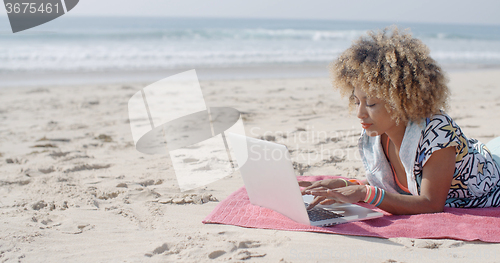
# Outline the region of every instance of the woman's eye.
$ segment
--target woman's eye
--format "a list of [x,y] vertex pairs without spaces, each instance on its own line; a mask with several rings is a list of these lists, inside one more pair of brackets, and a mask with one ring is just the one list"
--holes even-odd
[[370,104],[370,105],[367,104],[366,106],[368,107],[372,107],[376,105],[375,102],[374,104]]

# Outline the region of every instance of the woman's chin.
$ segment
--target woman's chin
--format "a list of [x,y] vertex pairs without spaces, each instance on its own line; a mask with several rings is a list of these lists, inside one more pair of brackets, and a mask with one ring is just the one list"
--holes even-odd
[[370,129],[365,129],[365,134],[371,137],[375,137],[379,135],[380,135],[377,131],[369,130]]

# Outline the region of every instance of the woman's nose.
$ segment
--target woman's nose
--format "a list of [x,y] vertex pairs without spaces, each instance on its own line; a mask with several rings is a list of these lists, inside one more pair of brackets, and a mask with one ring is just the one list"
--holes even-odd
[[368,117],[367,110],[366,112],[366,107],[360,103],[361,104],[357,105],[357,117],[360,119],[366,119],[364,118]]

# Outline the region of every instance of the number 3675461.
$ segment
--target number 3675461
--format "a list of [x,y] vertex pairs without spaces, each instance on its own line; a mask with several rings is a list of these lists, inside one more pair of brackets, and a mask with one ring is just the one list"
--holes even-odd
[[51,3],[47,3],[47,4],[42,3],[38,6],[37,3],[6,3],[5,6],[8,14],[9,13],[24,13],[22,14],[30,13],[34,14],[35,13],[53,13],[51,12],[59,13],[59,4],[57,3],[53,5]]

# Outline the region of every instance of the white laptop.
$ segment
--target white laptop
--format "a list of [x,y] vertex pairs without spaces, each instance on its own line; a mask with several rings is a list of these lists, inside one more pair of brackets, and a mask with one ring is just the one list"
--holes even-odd
[[[259,206],[268,208],[280,213],[299,223],[316,226],[326,226],[355,221],[382,217],[384,214],[357,205],[351,204],[318,205],[310,210],[306,209],[307,205],[315,198],[311,195],[306,195],[302,196],[294,171],[292,163],[286,146],[262,140],[252,138],[232,133],[227,133],[228,142],[233,146],[234,156],[237,162],[251,203]],[[246,139],[246,147],[244,147]]]

